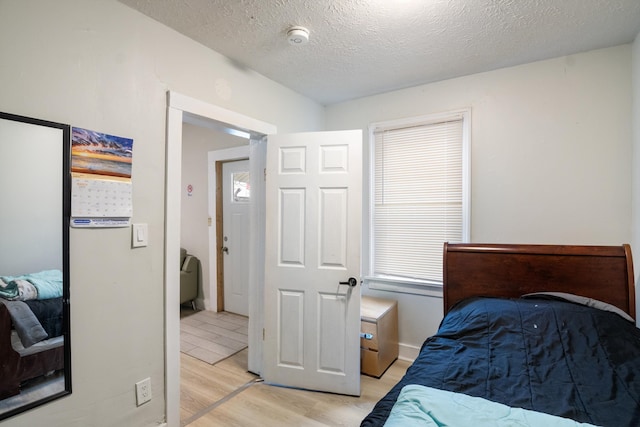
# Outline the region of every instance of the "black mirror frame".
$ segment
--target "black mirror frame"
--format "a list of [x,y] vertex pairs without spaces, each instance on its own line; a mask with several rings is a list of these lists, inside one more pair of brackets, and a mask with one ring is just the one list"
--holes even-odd
[[63,287],[63,306],[64,350],[64,390],[30,402],[0,414],[0,421],[40,406],[57,399],[72,394],[71,367],[70,288],[69,236],[71,205],[71,174],[70,170],[71,158],[71,129],[70,125],[7,113],[0,112],[0,119],[20,122],[32,125],[60,129],[62,133],[62,173],[60,178],[62,182],[62,232],[62,245],[61,249],[62,259]]

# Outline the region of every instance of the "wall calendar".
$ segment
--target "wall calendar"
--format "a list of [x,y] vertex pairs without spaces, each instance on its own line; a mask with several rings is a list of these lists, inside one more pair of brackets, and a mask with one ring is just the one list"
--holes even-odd
[[71,226],[76,227],[126,227],[130,225],[130,219],[133,213],[131,172],[133,140],[73,127],[72,132],[72,156],[71,163],[72,179]]
[[89,178],[78,176],[72,176],[72,217],[132,217],[132,183],[129,181],[121,181],[106,179],[101,179]]

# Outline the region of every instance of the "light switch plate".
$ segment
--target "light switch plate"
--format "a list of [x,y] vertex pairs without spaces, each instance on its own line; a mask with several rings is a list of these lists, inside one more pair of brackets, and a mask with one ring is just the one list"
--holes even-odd
[[144,247],[148,245],[148,225],[145,223],[140,223],[136,224],[132,224],[132,248],[140,247]]

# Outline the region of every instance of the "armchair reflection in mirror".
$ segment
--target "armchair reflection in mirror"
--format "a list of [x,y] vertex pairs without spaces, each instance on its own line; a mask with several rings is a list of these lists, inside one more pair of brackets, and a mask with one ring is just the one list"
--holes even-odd
[[7,418],[71,393],[71,373],[69,311],[69,245],[70,189],[70,125],[51,122],[0,112],[0,198],[2,205],[0,212],[0,420]]

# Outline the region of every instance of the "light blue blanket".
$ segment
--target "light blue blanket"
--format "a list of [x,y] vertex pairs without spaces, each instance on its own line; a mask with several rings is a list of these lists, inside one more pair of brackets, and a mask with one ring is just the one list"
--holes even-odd
[[407,427],[418,426],[425,427],[462,426],[485,427],[562,427],[593,426],[589,424],[581,423],[568,419],[534,411],[511,407],[481,398],[417,385],[407,385],[402,390],[384,427]]
[[[60,297],[62,296],[62,285],[63,279],[61,270],[46,270],[40,272],[18,276],[0,276],[0,297],[10,300],[45,299]],[[33,286],[38,291],[34,299],[24,287],[25,282]]]

